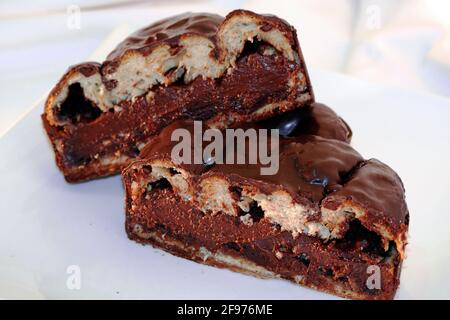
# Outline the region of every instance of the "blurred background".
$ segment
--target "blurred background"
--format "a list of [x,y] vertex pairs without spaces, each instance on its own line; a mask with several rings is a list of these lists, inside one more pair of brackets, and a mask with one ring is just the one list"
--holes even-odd
[[260,13],[270,13],[280,16],[296,27],[308,68],[345,74],[369,82],[432,94],[450,97],[450,1],[446,0],[211,0],[193,0],[189,1],[175,0],[62,0],[56,1],[38,0],[4,1],[0,4],[0,88],[1,92],[0,111],[0,137],[20,119],[56,82],[68,66],[88,59],[96,48],[112,34],[126,34],[157,19],[187,11],[203,11],[216,12],[224,15],[234,8],[245,8]]

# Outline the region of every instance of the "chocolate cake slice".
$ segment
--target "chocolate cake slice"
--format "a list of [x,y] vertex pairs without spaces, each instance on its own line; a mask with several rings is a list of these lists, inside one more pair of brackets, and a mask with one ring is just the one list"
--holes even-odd
[[[170,155],[176,143],[170,140],[175,129],[187,130],[195,137],[195,124],[190,121],[176,122],[166,128],[142,150],[141,156],[122,172],[126,193],[126,228],[129,238],[141,243],[153,245],[188,259],[261,277],[276,277],[341,296],[358,299],[390,299],[394,297],[399,281],[409,220],[403,185],[399,177],[391,168],[375,159],[366,160],[348,144],[350,133],[348,126],[325,106],[315,104],[297,113],[291,113],[244,128],[278,128],[281,135],[279,143],[279,170],[273,175],[261,174],[262,163],[252,164],[226,164],[209,161],[199,164],[179,163]],[[317,117],[320,111],[326,113],[329,117]]]
[[57,164],[68,181],[75,182],[117,173],[139,154],[148,139],[169,124],[179,119],[203,120],[214,126],[221,128],[236,124],[263,119],[313,102],[314,98],[308,75],[294,28],[284,21],[274,16],[260,15],[244,10],[232,11],[225,19],[217,15],[201,13],[188,13],[162,20],[134,33],[117,46],[103,63],[87,62],[71,67],[51,91],[46,102],[42,120],[55,152]]

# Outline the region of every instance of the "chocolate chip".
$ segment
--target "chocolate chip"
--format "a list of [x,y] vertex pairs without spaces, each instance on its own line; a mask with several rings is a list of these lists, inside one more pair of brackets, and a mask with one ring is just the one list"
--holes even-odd
[[241,248],[240,247],[237,243],[233,242],[229,242],[224,244],[224,247],[235,251],[240,251]]
[[302,253],[296,257],[299,261],[303,263],[307,268],[308,266],[309,268],[310,260],[307,254],[303,253]]

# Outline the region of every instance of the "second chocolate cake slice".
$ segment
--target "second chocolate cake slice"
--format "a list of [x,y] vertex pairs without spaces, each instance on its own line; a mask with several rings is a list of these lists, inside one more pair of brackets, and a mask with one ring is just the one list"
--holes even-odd
[[[140,159],[132,163],[123,173],[126,195],[126,226],[129,237],[139,242],[148,243],[189,259],[262,277],[280,277],[314,288],[349,298],[388,299],[393,297],[398,286],[409,220],[402,182],[392,169],[375,159],[366,160],[347,143],[351,134],[348,126],[329,109],[319,103],[299,111],[257,124],[247,125],[244,129],[253,129],[261,136],[259,129],[278,129],[282,136],[279,142],[279,170],[272,174],[260,174],[264,164],[226,164],[204,159],[203,163],[180,163],[174,160],[172,152],[176,144],[171,138],[176,129],[185,130],[195,136],[195,123],[187,121],[177,122],[165,129],[144,148]],[[235,159],[239,152],[235,147],[231,152],[227,149],[224,154],[231,153]],[[378,271],[378,277],[372,284],[370,274]],[[275,141],[269,140],[266,144],[271,145]]]
[[80,181],[116,173],[138,155],[149,138],[177,119],[187,119],[205,120],[217,127],[226,127],[239,123],[260,120],[311,103],[314,99],[307,72],[294,28],[279,18],[267,15],[261,15],[238,9],[223,18],[217,15],[200,13],[189,13],[165,19],[136,32],[119,44],[103,63],[87,62],[71,67],[49,94],[42,117],[45,128],[54,148],[57,164],[68,181]]

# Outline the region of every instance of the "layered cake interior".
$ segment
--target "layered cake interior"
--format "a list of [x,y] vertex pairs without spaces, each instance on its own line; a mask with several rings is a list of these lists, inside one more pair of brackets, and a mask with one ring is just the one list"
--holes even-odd
[[54,149],[57,163],[68,181],[80,181],[116,173],[140,153],[146,142],[164,127],[179,119],[203,120],[218,128],[259,120],[312,103],[313,95],[306,69],[294,29],[283,20],[272,16],[261,15],[238,9],[223,18],[217,15],[188,13],[160,21],[136,32],[119,44],[103,63],[87,62],[71,67],[49,94],[42,117],[43,123]]
[[[139,159],[124,170],[123,175],[126,192],[126,226],[129,237],[139,242],[152,244],[186,258],[204,263],[265,277],[280,277],[314,288],[350,298],[373,299],[388,299],[393,297],[399,282],[409,216],[404,197],[404,190],[401,180],[392,169],[375,159],[366,160],[348,144],[351,134],[349,127],[331,110],[322,104],[314,104],[307,108],[256,124],[248,125],[244,128],[277,128],[282,134],[279,144],[279,171],[272,175],[261,175],[262,164],[229,164],[210,162],[199,164],[176,164],[170,154],[175,144],[169,139],[173,131],[179,129],[193,130],[193,122],[185,121],[177,122],[165,129],[145,147]],[[376,268],[380,274],[380,285],[375,289],[367,284],[370,268]]]

